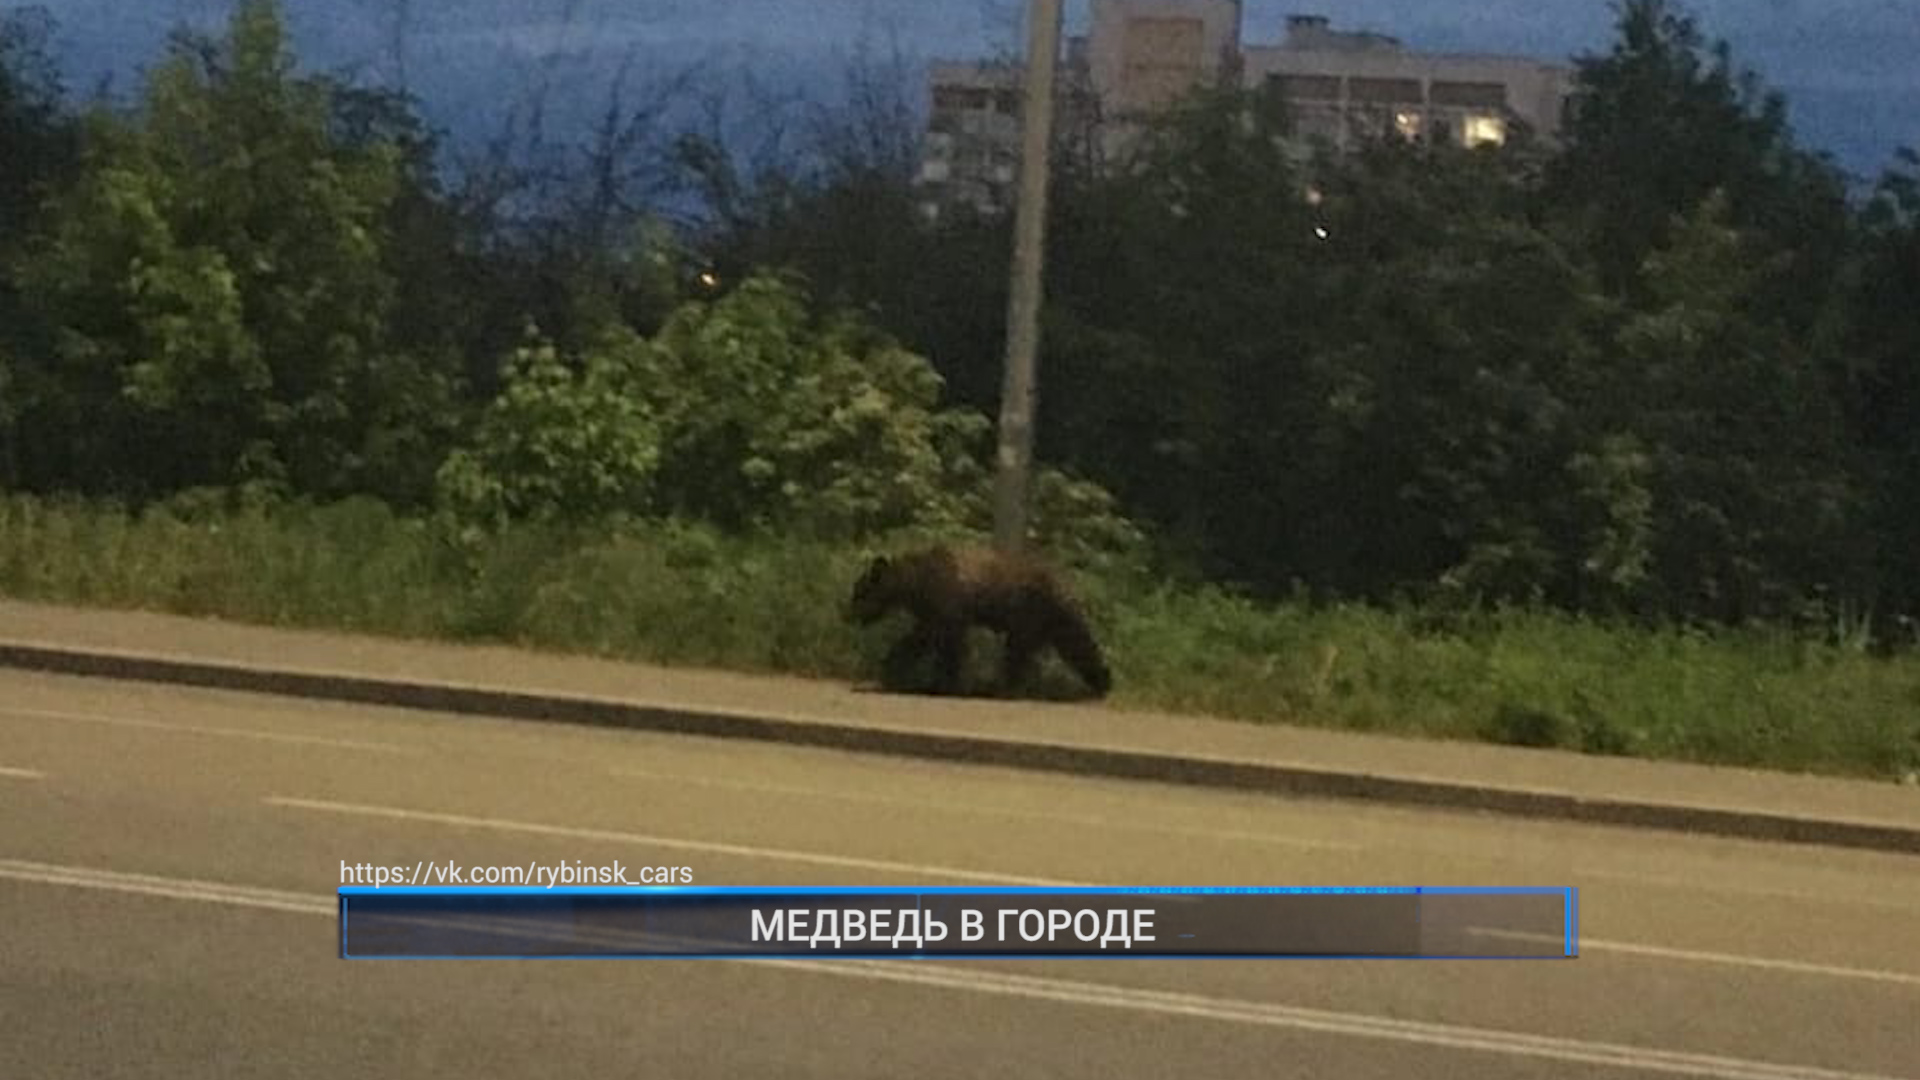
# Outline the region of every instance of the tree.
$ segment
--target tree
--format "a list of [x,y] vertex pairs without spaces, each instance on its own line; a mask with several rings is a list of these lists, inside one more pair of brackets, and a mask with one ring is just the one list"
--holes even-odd
[[[520,518],[584,524],[614,516],[693,519],[734,531],[764,529],[833,540],[865,540],[903,529],[941,534],[984,533],[988,523],[986,452],[992,428],[983,415],[941,402],[942,381],[924,358],[909,352],[856,311],[816,303],[794,280],[758,274],[715,300],[686,302],[652,338],[616,327],[577,357],[535,340],[513,356],[502,394],[488,406],[471,444],[452,453],[440,473],[442,504],[460,518],[483,526]],[[1073,557],[1133,560],[1145,541],[1099,486],[1051,469],[1036,477],[1036,525],[1044,543]]]
[[1849,414],[1867,462],[1863,477],[1873,494],[1873,526],[1880,551],[1878,611],[1882,632],[1894,632],[1894,620],[1903,615],[1909,622],[1898,635],[1913,644],[1912,620],[1920,617],[1920,493],[1920,378],[1920,153],[1906,148],[1882,177],[1864,213],[1859,248],[1848,286],[1843,349],[1851,363],[1845,388]]
[[455,450],[442,465],[437,479],[443,504],[461,519],[491,527],[515,519],[589,521],[620,513],[643,514],[652,510],[652,488],[661,457],[662,434],[659,419],[650,409],[648,381],[654,369],[647,346],[595,350],[574,370],[549,343],[534,341],[516,351],[504,367],[502,389],[484,411],[471,446]]
[[861,536],[910,525],[956,525],[964,521],[977,484],[977,442],[988,430],[983,416],[941,407],[942,380],[924,358],[911,353],[856,313],[833,307],[818,315],[809,310],[810,297],[792,281],[757,275],[712,304],[694,303],[681,308],[656,338],[655,408],[668,432],[660,482],[665,507],[729,526],[778,526],[824,536]]
[[684,516],[735,529],[773,527],[842,539],[909,526],[963,525],[979,479],[974,445],[987,428],[983,417],[939,408],[940,381],[928,365],[849,312],[814,315],[805,292],[776,277],[754,277],[712,303],[688,302],[650,340],[625,329],[609,329],[573,370],[551,347],[523,349],[510,368],[505,390],[486,412],[474,448],[456,453],[442,472],[443,491],[453,509],[469,516],[595,519],[611,513]]
[[1091,182],[1060,201],[1048,364],[1059,393],[1043,446],[1062,461],[1079,465],[1171,531],[1181,551],[1209,572],[1273,594],[1300,583],[1325,594],[1383,596],[1445,582],[1479,595],[1571,595],[1580,515],[1565,474],[1585,435],[1568,394],[1604,328],[1597,293],[1578,256],[1527,220],[1530,154],[1370,140],[1345,158],[1296,158],[1285,104],[1263,92],[1199,93],[1150,126],[1121,173]]
[[1714,191],[1725,193],[1731,224],[1789,257],[1756,287],[1769,297],[1764,310],[1802,331],[1815,324],[1829,297],[1807,283],[1830,279],[1846,249],[1848,220],[1843,177],[1824,160],[1795,147],[1784,99],[1748,71],[1736,70],[1725,42],[1708,43],[1695,21],[1671,0],[1620,0],[1616,41],[1609,54],[1579,58],[1564,151],[1552,162],[1544,195],[1549,214],[1571,227],[1597,259],[1604,283],[1613,293],[1631,293],[1646,255],[1665,246],[1673,222],[1689,214]]
[[11,251],[30,232],[40,216],[41,202],[71,170],[74,158],[74,129],[63,108],[63,91],[56,67],[47,47],[53,24],[42,8],[0,11],[0,251]]
[[1314,236],[1315,210],[1305,202],[1305,179],[1281,143],[1289,122],[1281,102],[1264,92],[1210,89],[1197,92],[1148,124],[1107,174],[1063,173],[1050,239],[1046,356],[1042,386],[1056,386],[1038,441],[1042,457],[1082,470],[1165,530],[1175,549],[1213,571],[1247,580],[1270,580],[1289,560],[1286,523],[1298,506],[1292,437],[1302,405],[1295,393],[1321,307],[1318,272],[1327,255]]
[[395,202],[404,187],[402,148],[382,138],[346,140],[335,127],[336,88],[328,81],[297,76],[273,0],[243,0],[218,43],[179,38],[131,117],[98,112],[89,117],[85,174],[59,201],[50,235],[36,252],[24,288],[56,325],[56,347],[26,382],[34,473],[40,484],[145,496],[187,485],[264,481],[323,496],[359,491],[413,499],[428,489],[455,387],[444,357],[413,355],[396,347],[389,330],[397,286],[387,261]]
[[703,130],[689,133],[678,147],[683,176],[701,206],[701,248],[722,280],[733,281],[762,269],[794,270],[824,302],[863,309],[910,348],[930,358],[961,405],[991,411],[1000,394],[1011,233],[1009,221],[923,218],[916,181],[920,135],[905,64],[898,52],[879,57],[863,45],[844,71],[842,102],[760,103],[759,142],[728,132],[716,111]]
[[1824,372],[1804,341],[1764,317],[1761,281],[1770,269],[1752,237],[1733,227],[1728,199],[1715,195],[1671,228],[1669,245],[1649,257],[1642,273],[1648,300],[1622,324],[1615,341],[1614,410],[1604,422],[1635,437],[1652,458],[1649,484],[1655,519],[1650,599],[1660,611],[1729,622],[1793,616],[1805,602],[1853,596],[1861,581],[1859,505],[1843,418]]
[[1524,158],[1502,150],[1411,146],[1380,139],[1331,168],[1325,182],[1330,316],[1298,393],[1317,407],[1305,421],[1300,468],[1312,481],[1296,526],[1315,541],[1301,551],[1306,576],[1347,593],[1378,596],[1440,587],[1481,600],[1573,599],[1579,590],[1579,543],[1572,530],[1584,500],[1568,483],[1567,471],[1586,439],[1581,373],[1595,361],[1605,310],[1578,256],[1527,222]]
[[21,453],[16,426],[20,417],[20,358],[43,354],[50,346],[49,328],[36,310],[22,303],[18,291],[19,253],[44,225],[45,198],[71,180],[76,161],[75,127],[62,106],[62,89],[47,44],[53,24],[42,8],[0,13],[0,487],[21,483]]

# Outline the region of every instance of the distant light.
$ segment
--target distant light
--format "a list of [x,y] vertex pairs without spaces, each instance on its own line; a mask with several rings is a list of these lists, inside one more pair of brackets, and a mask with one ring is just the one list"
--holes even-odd
[[717,277],[711,272],[702,272],[699,277],[702,284],[710,288],[717,287],[719,282]]
[[1314,231],[1316,236],[1323,241],[1329,239],[1329,232],[1323,227],[1316,227]]

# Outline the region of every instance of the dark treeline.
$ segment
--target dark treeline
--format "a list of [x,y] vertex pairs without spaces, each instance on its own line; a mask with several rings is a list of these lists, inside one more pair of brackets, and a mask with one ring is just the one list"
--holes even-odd
[[[1153,126],[1124,159],[1093,170],[1074,144],[1058,156],[1040,387],[1041,457],[1102,485],[1157,536],[1169,564],[1259,593],[1447,603],[1515,600],[1623,617],[1721,622],[1786,621],[1910,642],[1920,580],[1920,160],[1904,151],[1863,201],[1825,158],[1797,146],[1783,103],[1664,0],[1629,0],[1608,51],[1580,59],[1575,113],[1558,150],[1526,137],[1475,150],[1381,140],[1342,157],[1288,153],[1286,104],[1254,92],[1203,92]],[[12,18],[0,45],[0,487],[144,501],[193,487],[259,483],[315,499],[367,494],[410,509],[433,504],[443,464],[473,438],[531,327],[564,358],[589,350],[610,331],[658,334],[680,306],[772,267],[797,271],[821,305],[858,312],[936,367],[954,404],[992,415],[999,390],[1011,222],[921,217],[916,200],[916,88],[869,65],[856,71],[843,107],[795,113],[782,138],[743,153],[715,104],[706,124],[667,126],[661,94],[693,91],[659,78],[644,101],[611,94],[603,123],[553,173],[490,166],[455,169],[403,97],[293,71],[273,4],[249,0],[219,41],[182,38],[130,109],[82,108],[62,95],[36,23]]]

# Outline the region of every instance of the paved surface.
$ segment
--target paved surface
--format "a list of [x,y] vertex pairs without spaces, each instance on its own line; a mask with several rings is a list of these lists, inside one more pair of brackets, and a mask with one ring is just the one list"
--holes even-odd
[[[1911,857],[1422,812],[849,755],[762,744],[489,720],[0,671],[0,1076],[25,1078],[441,1076],[878,1077],[1556,1077],[1920,1077],[1920,863]],[[687,866],[703,885],[1217,884],[1222,885],[1575,885],[1582,888],[1583,957],[1573,962],[619,963],[349,963],[338,960],[333,896],[342,863],[610,861]]]
[[475,689],[643,703],[671,728],[684,719],[745,716],[744,735],[831,745],[877,747],[940,758],[979,760],[978,746],[987,745],[989,760],[1068,770],[1172,778],[1434,805],[1479,806],[1550,817],[1656,824],[1746,836],[1801,839],[1920,853],[1920,788],[1743,770],[1579,756],[1561,752],[1413,740],[1079,706],[941,700],[866,693],[837,683],[663,668],[512,650],[268,629],[159,615],[0,602],[0,651],[66,650],[92,664],[103,652],[172,657],[195,663],[246,666],[260,672],[347,673],[360,683],[383,679],[451,686],[471,698]]

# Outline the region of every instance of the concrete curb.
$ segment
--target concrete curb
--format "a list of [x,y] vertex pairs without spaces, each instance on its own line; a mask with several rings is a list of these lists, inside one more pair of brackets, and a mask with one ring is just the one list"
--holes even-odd
[[1732,838],[1920,854],[1920,826],[1806,817],[1730,808],[1586,798],[1549,790],[1486,786],[1448,780],[1346,771],[1302,764],[1253,761],[990,737],[555,694],[208,662],[150,655],[0,642],[0,667],[68,675],[170,684],[390,707],[769,742],[863,753],[1295,796],[1359,800],[1482,812],[1524,818],[1665,830]]

